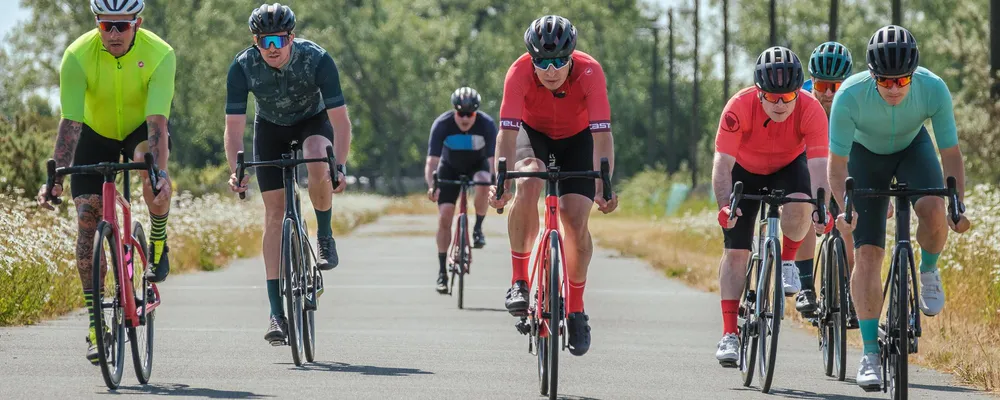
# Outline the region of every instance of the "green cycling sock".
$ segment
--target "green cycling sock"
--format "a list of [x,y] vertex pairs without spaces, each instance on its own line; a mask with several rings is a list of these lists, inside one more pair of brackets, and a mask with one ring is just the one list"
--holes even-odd
[[861,334],[863,341],[863,350],[864,354],[879,353],[878,336],[878,325],[879,321],[877,318],[871,319],[860,320],[859,323]]
[[937,270],[937,262],[941,253],[931,253],[921,248],[921,258],[920,265],[919,269],[921,273],[933,272]]
[[270,307],[270,312],[271,316],[284,316],[284,311],[281,304],[281,297],[279,283],[279,279],[267,279],[267,289]]
[[317,237],[332,237],[333,235],[331,220],[332,218],[332,207],[325,211],[315,210],[317,221]]

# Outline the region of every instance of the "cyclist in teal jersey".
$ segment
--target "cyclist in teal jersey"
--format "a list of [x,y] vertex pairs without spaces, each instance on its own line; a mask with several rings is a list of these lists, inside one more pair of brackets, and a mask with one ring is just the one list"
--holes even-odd
[[[835,96],[831,109],[829,178],[835,200],[843,203],[847,175],[853,176],[857,188],[888,189],[893,178],[913,189],[944,187],[944,176],[954,176],[957,180],[960,212],[964,212],[964,162],[958,141],[951,95],[945,82],[927,69],[918,66],[919,54],[916,40],[910,32],[900,26],[888,25],[878,30],[868,42],[866,58],[869,71],[856,74],[847,79]],[[880,387],[882,381],[878,339],[879,314],[882,309],[881,268],[883,264],[888,200],[884,198],[855,199],[856,216],[849,226],[842,215],[836,221],[843,232],[853,231],[856,263],[851,284],[864,346],[856,381],[859,386],[869,389]],[[922,197],[914,200],[913,209],[918,219],[917,240],[921,248],[920,273],[921,288],[920,309],[927,317],[936,315],[943,309],[945,297],[936,262],[947,240],[947,226],[961,234],[971,226],[964,214],[957,225],[946,217],[944,198]],[[929,134],[923,122],[931,118],[936,143],[941,155],[940,163]]]

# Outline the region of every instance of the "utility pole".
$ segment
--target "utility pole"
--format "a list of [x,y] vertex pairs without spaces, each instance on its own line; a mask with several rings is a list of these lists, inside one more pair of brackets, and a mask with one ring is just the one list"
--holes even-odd
[[659,89],[660,60],[659,51],[659,36],[660,28],[657,24],[659,16],[653,21],[652,29],[653,39],[652,64],[652,73],[651,102],[650,123],[647,131],[648,137],[646,145],[646,165],[651,167],[655,165],[656,156],[655,150],[662,148],[657,139],[657,131],[656,127],[660,126],[657,117],[657,112],[660,106],[658,101]]
[[669,149],[668,160],[676,160],[676,152],[673,150],[677,143],[674,128],[676,124],[675,115],[674,111],[676,102],[675,95],[675,88],[674,84],[675,80],[674,69],[674,37],[673,20],[674,12],[672,8],[668,10],[668,91],[669,95],[668,106],[667,124],[668,128],[667,145],[665,148]]
[[892,0],[892,24],[902,26],[902,16],[900,0]]
[[838,13],[838,0],[831,0],[829,15],[829,32],[828,41],[837,41]]
[[730,81],[729,58],[729,40],[728,17],[728,0],[722,0],[723,26],[723,48],[724,66],[723,97],[722,104],[726,104],[728,100],[730,91]]
[[697,188],[698,170],[697,156],[698,145],[701,139],[698,113],[699,109],[699,0],[694,0],[694,63],[693,86],[692,116],[691,123],[691,142],[689,158],[690,162],[690,169],[692,176],[692,189]]
[[777,46],[777,36],[776,13],[776,0],[770,0],[769,23],[770,21],[770,46]]

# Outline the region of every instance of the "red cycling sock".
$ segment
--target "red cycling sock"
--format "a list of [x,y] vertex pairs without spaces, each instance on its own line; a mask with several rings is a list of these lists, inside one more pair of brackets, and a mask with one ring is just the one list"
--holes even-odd
[[586,281],[578,283],[569,281],[568,294],[566,305],[568,313],[583,312],[584,307],[583,296],[586,284]]
[[513,272],[511,284],[513,285],[516,281],[528,281],[528,266],[530,257],[530,253],[522,253],[511,251]]
[[786,236],[783,235],[781,257],[782,261],[794,261],[798,250],[803,242],[802,240],[798,241],[793,241]]
[[730,333],[737,334],[737,324],[738,300],[721,300],[721,306],[724,326],[723,333],[725,335]]

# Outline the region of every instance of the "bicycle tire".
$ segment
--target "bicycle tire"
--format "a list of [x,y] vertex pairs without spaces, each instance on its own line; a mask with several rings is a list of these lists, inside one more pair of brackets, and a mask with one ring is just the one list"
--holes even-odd
[[[777,344],[783,310],[784,298],[780,257],[780,245],[774,241],[768,241],[765,245],[765,256],[762,265],[761,279],[758,283],[758,294],[757,298],[758,310],[758,345],[759,373],[761,380],[761,393],[768,393],[773,380],[777,349]],[[773,275],[773,280],[769,278]]]
[[752,257],[748,262],[744,288],[741,294],[740,303],[738,310],[738,323],[741,317],[742,322],[738,324],[738,335],[740,339],[740,348],[738,364],[741,373],[743,386],[748,387],[752,384],[756,360],[757,342],[753,329],[756,323],[756,305],[755,291],[750,288],[756,287],[757,272],[759,268],[760,260]]
[[[291,218],[286,218],[283,225],[280,272],[282,274],[283,296],[286,304],[287,342],[291,348],[293,361],[296,366],[301,366],[304,359],[302,337],[302,328],[303,312],[300,279],[301,281],[301,256],[300,239],[294,222]],[[300,291],[296,295],[296,290]]]
[[[146,252],[147,242],[142,226],[139,222],[134,222],[132,232],[136,245],[132,248],[133,280],[133,287],[132,287],[140,323],[137,327],[130,327],[126,328],[131,347],[131,352],[137,379],[142,384],[148,384],[151,374],[154,344],[154,326],[156,310],[155,309],[144,316],[145,307],[152,294],[152,286],[145,277],[145,266],[137,263],[142,260],[148,260]],[[139,287],[135,286],[135,279],[138,279]],[[137,256],[137,252],[142,254],[142,257]]]
[[833,329],[834,347],[833,351],[834,365],[834,372],[838,381],[845,381],[847,370],[847,316],[849,308],[848,302],[849,298],[847,287],[849,283],[847,272],[847,262],[845,244],[842,238],[836,238],[834,242],[834,252],[835,270],[837,281],[837,311],[835,315]]
[[548,353],[549,377],[549,400],[557,400],[558,374],[558,363],[560,347],[560,326],[565,314],[561,304],[560,255],[561,257],[559,238],[557,231],[552,231],[549,236],[548,278],[549,278],[547,291],[550,317],[549,322]]
[[[103,378],[108,388],[113,390],[117,389],[120,384],[124,368],[124,356],[125,352],[124,343],[125,335],[123,309],[120,303],[121,283],[115,267],[118,263],[117,254],[114,250],[115,242],[113,238],[111,225],[102,220],[97,227],[94,240],[92,264],[92,287],[95,295],[90,312],[97,332],[96,339],[99,357],[99,363]],[[106,322],[110,324],[108,334],[106,337],[104,326]],[[110,295],[109,302],[105,304],[105,295]],[[110,311],[111,315],[105,319],[105,311]],[[109,274],[104,271],[110,272],[111,282],[106,282]],[[104,250],[104,244],[108,244],[108,254]],[[102,258],[105,262],[106,267],[102,268]],[[110,283],[114,287],[108,288],[106,283]]]
[[908,393],[907,387],[908,381],[908,307],[909,299],[908,295],[909,283],[907,276],[909,268],[909,259],[906,251],[902,249],[896,251],[895,264],[896,264],[893,289],[890,293],[890,305],[888,313],[886,330],[889,344],[882,352],[888,360],[887,369],[889,377],[886,381],[890,397],[894,400],[906,400]]
[[819,266],[822,276],[818,302],[821,308],[818,313],[818,331],[820,338],[820,348],[823,358],[823,369],[826,376],[834,376],[835,342],[835,330],[834,326],[835,321],[836,297],[834,293],[837,286],[837,281],[834,275],[835,265],[834,259],[836,251],[831,251],[835,245],[830,238],[822,242],[819,255]]
[[467,215],[461,214],[458,219],[459,238],[459,255],[456,261],[457,264],[456,269],[457,271],[453,279],[457,278],[458,282],[457,309],[464,309],[464,277],[468,260],[467,248],[468,244]]
[[[538,362],[539,380],[539,391],[542,396],[547,396],[549,391],[548,368],[548,339],[540,336],[536,333],[535,340],[536,342],[536,350]],[[535,332],[541,332],[541,329],[537,329]]]
[[[316,352],[315,337],[315,309],[303,310],[303,334],[304,354],[307,362],[314,362]],[[315,262],[312,260],[310,251],[306,251],[306,246],[301,246],[301,253],[304,261],[303,264],[306,271],[305,278],[305,289],[307,297],[312,299],[314,305],[318,305],[317,284],[318,286],[318,271]],[[303,221],[303,232],[307,231]]]

